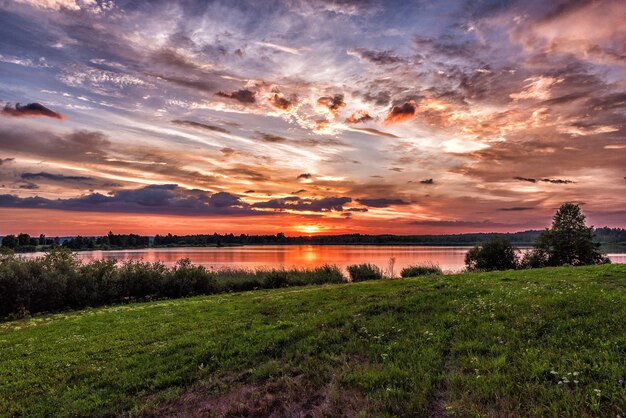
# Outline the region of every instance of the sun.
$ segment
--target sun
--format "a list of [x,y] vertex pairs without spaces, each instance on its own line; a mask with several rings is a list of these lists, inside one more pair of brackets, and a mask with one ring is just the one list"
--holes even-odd
[[305,233],[310,235],[316,233],[320,232],[320,230],[321,230],[319,226],[314,224],[309,224],[305,225],[299,225],[295,228],[297,231]]

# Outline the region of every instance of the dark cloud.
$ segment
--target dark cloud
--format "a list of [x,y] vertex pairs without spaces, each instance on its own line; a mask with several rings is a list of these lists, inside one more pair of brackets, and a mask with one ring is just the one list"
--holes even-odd
[[555,184],[569,184],[574,183],[573,181],[565,179],[557,179],[545,178],[540,181]]
[[321,212],[340,211],[344,210],[343,205],[352,201],[352,199],[348,197],[331,197],[319,199],[301,199],[300,197],[293,196],[279,199],[274,199],[264,202],[258,202],[251,205],[255,208],[264,209],[272,209],[280,211],[287,210]]
[[546,178],[542,179],[530,178],[515,176],[517,177],[514,177],[515,180],[529,182],[533,183],[542,182],[556,184],[569,184],[574,183],[573,181],[565,179],[558,179]]
[[344,101],[344,94],[336,94],[332,96],[323,96],[317,99],[317,104],[326,108],[335,116],[340,110],[342,108],[346,106],[346,104]]
[[268,101],[272,106],[278,109],[283,111],[287,111],[291,110],[295,103],[297,99],[295,97],[289,100],[282,96],[278,94],[274,94]]
[[281,136],[270,134],[265,133],[261,133],[260,138],[263,142],[274,143],[280,143],[288,141],[288,139]]
[[184,126],[216,132],[225,133],[231,133],[227,130],[218,126],[210,125],[193,121],[185,120],[171,120],[172,123],[180,126]]
[[254,103],[256,100],[255,95],[256,97],[256,92],[247,89],[238,90],[230,93],[220,91],[216,93],[216,95],[222,97],[231,99],[236,100],[243,103]]
[[356,201],[366,206],[378,208],[385,208],[390,206],[401,205],[407,205],[411,202],[407,202],[401,199],[377,198],[363,198],[361,199],[356,199]]
[[163,64],[167,66],[186,71],[192,70],[196,70],[200,68],[197,64],[191,61],[184,56],[172,49],[168,48],[164,48],[152,53],[151,58],[154,63]]
[[523,181],[527,182],[536,183],[537,181],[537,179],[533,178],[529,178],[517,176],[513,178],[515,179],[513,180]]
[[393,124],[409,120],[415,117],[417,110],[417,106],[416,101],[410,100],[399,106],[393,106],[387,115],[384,121],[385,124]]
[[63,120],[64,116],[59,113],[53,111],[40,103],[32,103],[22,106],[18,102],[13,108],[10,104],[6,104],[4,108],[1,113],[6,116],[21,117],[32,117],[43,116]]
[[86,181],[90,181],[94,179],[92,177],[80,176],[68,176],[64,175],[45,172],[31,173],[27,172],[21,174],[21,178],[25,180],[40,179],[44,179],[56,181],[75,181],[79,182]]
[[23,198],[12,195],[0,195],[0,207],[33,208],[75,211],[129,213],[169,214],[176,215],[253,215],[258,212],[250,209],[249,205],[241,201],[237,196],[224,192],[212,194],[199,190],[190,190],[179,187],[175,184],[166,184],[162,185],[151,185],[136,189],[119,190],[105,195],[98,193],[93,193],[82,197],[52,200],[40,197],[27,197]]
[[303,173],[299,175],[298,174],[297,179],[310,179],[312,176],[312,174],[308,173]]
[[27,182],[20,184],[18,187],[21,189],[32,190],[39,189],[39,186],[36,184],[32,182]]
[[498,208],[499,211],[524,211],[533,210],[536,208],[532,207],[510,207],[508,208]]
[[429,179],[425,179],[420,181],[421,184],[426,184],[430,185],[434,184],[434,180],[431,178]]
[[358,110],[356,111],[346,118],[346,122],[349,123],[364,123],[373,120],[372,116],[370,116],[368,112],[364,110]]
[[346,208],[343,210],[350,212],[366,212],[370,211],[366,208],[362,208],[355,207],[351,208]]
[[362,48],[358,48],[354,49],[351,49],[346,52],[350,55],[353,55],[365,61],[367,61],[377,65],[389,65],[402,63],[409,62],[404,58],[402,58],[393,53],[393,51],[387,50],[370,50]]

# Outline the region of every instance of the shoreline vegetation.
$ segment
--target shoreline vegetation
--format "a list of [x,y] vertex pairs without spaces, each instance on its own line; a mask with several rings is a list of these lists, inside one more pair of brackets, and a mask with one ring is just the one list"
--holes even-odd
[[347,276],[337,265],[323,265],[315,268],[263,269],[224,268],[215,270],[191,263],[189,259],[180,259],[172,268],[158,262],[103,260],[81,261],[69,249],[57,248],[40,257],[24,259],[15,254],[0,255],[0,321],[25,317],[35,314],[57,312],[109,305],[124,304],[167,299],[174,299],[193,296],[299,286],[379,280],[422,275],[444,274],[437,265],[409,266],[403,269],[398,277],[393,273],[393,265],[387,272],[373,264],[356,264],[347,267]]
[[88,309],[0,323],[0,416],[355,416],[625,416],[626,402],[623,321],[626,316],[626,265],[596,265],[461,274],[265,290],[194,297]]
[[[541,234],[541,229],[510,233],[478,233],[435,235],[374,235],[354,234],[299,236],[289,237],[281,233],[274,235],[219,234],[171,235],[142,236],[135,234],[114,234],[110,232],[104,236],[47,237],[43,233],[38,237],[32,237],[28,234],[8,235],[2,237],[0,248],[9,249],[18,253],[33,252],[43,252],[56,247],[62,247],[77,251],[142,249],[149,248],[206,247],[236,247],[250,245],[383,245],[416,246],[424,245],[433,246],[472,246],[496,237],[502,237],[518,247],[530,247]],[[626,247],[626,228],[594,228],[595,239],[604,247]]]
[[[371,263],[347,265],[347,278],[336,265],[324,265],[307,269],[262,269],[250,270],[234,268],[210,270],[200,265],[193,265],[189,259],[181,259],[171,268],[160,262],[97,260],[82,262],[67,246],[52,248],[45,256],[29,259],[17,257],[10,247],[5,247],[6,236],[0,254],[0,319],[25,317],[32,314],[117,304],[252,290],[335,283],[393,279],[397,277],[394,272],[395,258],[390,258],[386,271]],[[564,203],[555,213],[551,227],[543,231],[536,237],[533,248],[520,257],[519,252],[506,237],[496,235],[470,249],[465,256],[466,271],[479,271],[527,269],[546,267],[610,264],[610,259],[600,251],[600,244],[594,241],[594,229],[585,225],[585,217],[578,204]],[[436,265],[413,265],[404,268],[400,274],[401,278],[424,275],[440,275],[443,271]],[[119,244],[128,237],[108,233],[108,243]],[[142,243],[141,237],[132,235],[133,243]],[[19,244],[23,236],[12,237]]]

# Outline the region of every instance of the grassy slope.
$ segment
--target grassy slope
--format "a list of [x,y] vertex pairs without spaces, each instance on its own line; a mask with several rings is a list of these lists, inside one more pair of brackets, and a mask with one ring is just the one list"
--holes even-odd
[[308,287],[240,293],[103,308],[0,324],[0,415],[98,415],[127,414],[186,415],[211,410],[216,415],[238,414],[245,415],[293,415],[304,410],[313,411],[313,415],[412,415],[459,416],[490,415],[572,416],[576,415],[625,416],[626,390],[617,380],[626,377],[626,265],[594,267],[540,269]]

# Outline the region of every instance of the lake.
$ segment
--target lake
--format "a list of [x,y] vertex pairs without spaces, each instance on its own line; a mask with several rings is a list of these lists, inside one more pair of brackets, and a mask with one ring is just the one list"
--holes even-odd
[[[325,264],[335,264],[344,269],[347,265],[359,263],[372,263],[388,271],[390,258],[395,258],[394,272],[397,276],[401,269],[407,265],[432,263],[437,264],[446,272],[461,271],[464,267],[464,256],[470,247],[462,246],[389,246],[367,245],[292,245],[286,246],[272,245],[260,246],[226,247],[188,247],[135,249],[111,251],[86,251],[77,253],[79,258],[86,261],[94,259],[140,260],[152,262],[160,261],[167,265],[172,265],[182,258],[189,258],[192,263],[215,269],[227,267],[254,268],[264,267],[275,268],[286,267],[313,267]],[[626,263],[626,248],[609,249],[608,254],[613,263]],[[41,253],[31,253],[27,256],[41,255]]]

